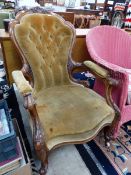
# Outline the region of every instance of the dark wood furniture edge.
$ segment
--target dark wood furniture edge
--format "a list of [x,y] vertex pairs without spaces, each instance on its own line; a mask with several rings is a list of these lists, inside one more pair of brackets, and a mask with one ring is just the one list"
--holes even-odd
[[114,133],[115,131],[115,127],[120,119],[120,110],[119,108],[114,101],[112,97],[112,91],[113,87],[115,87],[119,85],[119,81],[111,77],[109,73],[107,77],[105,80],[104,79],[106,90],[106,99],[108,104],[114,109],[115,113],[115,118],[112,124],[112,126],[109,131],[110,133],[110,131]]
[[1,37],[0,35],[0,40],[1,44],[3,40],[4,41],[10,40],[10,37]]
[[[6,29],[0,29],[0,42],[2,42],[4,40],[10,40],[9,33],[4,30]],[[4,37],[3,35],[4,33]]]

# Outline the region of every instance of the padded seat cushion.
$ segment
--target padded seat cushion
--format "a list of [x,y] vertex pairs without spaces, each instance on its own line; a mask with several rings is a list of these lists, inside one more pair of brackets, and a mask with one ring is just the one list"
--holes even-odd
[[[101,123],[104,119],[106,124],[112,122],[114,118],[114,112],[112,108],[108,106],[104,98],[100,96],[90,89],[84,88],[83,86],[75,85],[64,85],[62,86],[57,86],[50,88],[45,89],[40,93],[38,95],[36,100],[37,108],[41,123],[45,131],[46,141],[48,141],[53,138],[59,136],[74,134],[79,134],[91,130]],[[98,115],[100,116],[98,119]],[[106,120],[107,117],[107,121]]]

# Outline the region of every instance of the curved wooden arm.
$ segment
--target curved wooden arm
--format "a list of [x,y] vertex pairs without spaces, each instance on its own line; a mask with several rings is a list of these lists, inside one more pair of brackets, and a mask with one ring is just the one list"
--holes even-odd
[[116,118],[118,118],[119,115],[120,117],[120,111],[118,107],[115,103],[112,98],[112,89],[114,86],[118,86],[119,85],[119,81],[111,77],[110,76],[109,72],[107,70],[93,62],[89,61],[85,61],[84,64],[85,65],[86,65],[91,72],[91,73],[95,75],[97,79],[98,78],[101,79],[104,83],[105,84],[106,98],[107,103],[115,110],[116,116],[115,114]]
[[112,98],[112,90],[113,86],[118,86],[119,82],[118,84],[118,81],[110,77],[109,77],[105,80],[106,94],[106,100],[108,104],[112,107],[113,107],[114,111],[115,109],[116,117],[120,116],[120,109],[119,108],[115,103]]
[[119,120],[120,122],[120,109],[119,108],[115,103],[112,98],[112,89],[114,84],[116,87],[116,81],[113,80],[115,79],[110,78],[109,79],[105,81],[106,93],[106,100],[109,105],[114,109],[115,113],[115,117],[113,121],[110,129],[109,132],[115,133],[116,125],[117,127]]
[[24,107],[29,110],[33,123],[33,139],[35,147],[35,148],[37,155],[41,161],[42,163],[42,167],[41,172],[44,172],[45,173],[47,169],[48,161],[47,156],[48,158],[48,151],[45,141],[44,131],[41,126],[40,122],[36,108],[36,105],[34,100],[31,94],[28,94],[24,96]]
[[90,70],[94,73],[92,74],[94,74],[100,77],[100,78],[104,78],[108,77],[109,73],[108,71],[97,64],[91,61],[84,61],[84,65]]

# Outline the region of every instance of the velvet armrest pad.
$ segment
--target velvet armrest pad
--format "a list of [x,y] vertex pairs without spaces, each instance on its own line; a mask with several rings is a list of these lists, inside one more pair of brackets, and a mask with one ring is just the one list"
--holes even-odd
[[95,63],[91,61],[84,61],[84,63],[91,71],[95,73],[99,76],[103,78],[106,78],[108,74],[108,71],[105,69],[101,67]]
[[26,94],[31,93],[32,92],[32,88],[28,81],[26,80],[22,72],[17,70],[18,71],[13,71],[12,74],[14,81],[15,82],[18,89],[23,95]]

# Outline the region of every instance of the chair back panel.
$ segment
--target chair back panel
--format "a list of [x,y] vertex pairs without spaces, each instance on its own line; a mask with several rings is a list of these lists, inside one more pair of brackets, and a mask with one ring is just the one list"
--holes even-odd
[[34,83],[34,89],[36,93],[40,91],[43,87],[46,88],[53,86],[65,84],[69,84],[70,83],[67,69],[67,62],[72,46],[75,33],[74,34],[74,29],[66,25],[63,19],[59,18],[57,14],[57,16],[49,14],[41,14],[35,13],[33,14],[28,14],[22,17],[20,24],[15,25],[14,32],[15,30],[15,36],[18,43],[28,62],[31,67],[33,73]]
[[95,60],[107,61],[113,64],[120,66],[124,68],[131,68],[131,49],[129,49],[130,47],[131,39],[126,32],[122,31],[122,30],[115,27],[107,26],[99,26],[95,28],[94,28],[88,33],[86,41],[92,57]]
[[[92,60],[108,69],[112,77],[119,80],[121,82],[119,86],[115,87],[113,87],[112,93],[112,97],[115,103],[121,108],[121,100],[123,97],[121,94],[123,86],[123,81],[124,81],[118,73],[120,71],[124,71],[124,68],[129,69],[131,69],[131,51],[130,47],[131,43],[131,38],[128,33],[122,30],[112,26],[99,26],[92,29],[88,32],[86,40],[87,46]],[[94,87],[94,90],[101,95],[104,96],[106,95],[105,89],[105,85],[98,79],[96,79]],[[128,96],[124,97],[126,99],[127,97]],[[113,72],[117,71],[116,72],[116,73]],[[125,89],[127,88],[126,86]]]

